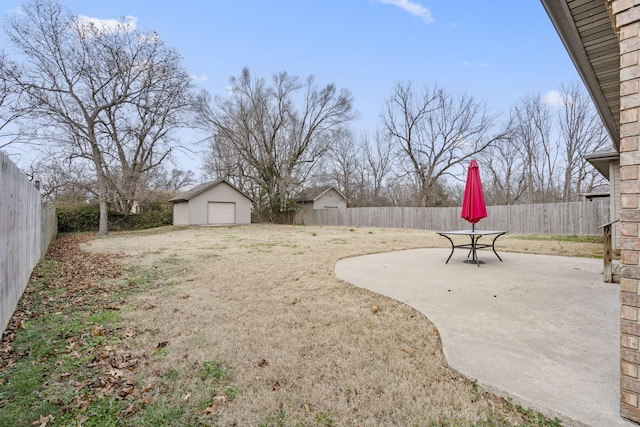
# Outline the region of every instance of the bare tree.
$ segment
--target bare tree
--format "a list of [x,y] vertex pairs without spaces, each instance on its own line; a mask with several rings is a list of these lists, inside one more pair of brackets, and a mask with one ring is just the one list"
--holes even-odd
[[323,160],[319,170],[314,174],[313,179],[317,185],[332,185],[339,189],[345,196],[350,207],[373,206],[383,206],[391,204],[391,199],[384,193],[387,180],[392,171],[395,156],[393,146],[385,135],[378,131],[372,135],[364,131],[357,138],[351,130],[346,130],[338,134]]
[[533,96],[527,96],[518,101],[511,109],[511,140],[520,151],[526,168],[527,190],[528,203],[555,201],[557,197],[555,186],[557,182],[556,171],[558,151],[557,143],[552,142],[551,132],[553,124],[553,120],[549,106],[545,102],[540,94]]
[[124,20],[114,27],[100,26],[75,17],[55,1],[45,0],[34,0],[9,20],[6,28],[11,44],[25,59],[21,67],[14,69],[2,66],[2,72],[21,92],[24,106],[32,109],[30,117],[47,135],[47,139],[52,142],[71,159],[88,159],[92,164],[96,179],[96,190],[100,204],[100,218],[99,235],[108,233],[108,211],[109,193],[114,191],[125,199],[135,195],[136,187],[141,174],[163,162],[177,142],[170,137],[171,131],[180,124],[180,117],[186,110],[190,85],[188,75],[179,65],[179,55],[164,45],[155,33],[140,33]]
[[[352,94],[345,89],[338,91],[333,83],[318,89],[314,77],[309,77],[302,83],[298,77],[282,72],[274,75],[270,87],[264,79],[251,77],[249,70],[244,68],[240,77],[231,77],[229,96],[218,96],[212,101],[206,92],[200,97],[199,108],[201,124],[211,132],[215,151],[237,159],[244,175],[257,190],[258,208],[271,220],[281,211],[287,208],[292,194],[303,182],[319,159],[325,154],[340,131],[341,127],[354,118]],[[300,108],[295,108],[296,101],[301,102]]]
[[362,137],[362,142],[364,154],[365,172],[370,189],[367,200],[366,205],[371,206],[383,206],[390,203],[390,199],[383,194],[387,183],[387,179],[393,170],[396,158],[396,155],[389,137],[377,128],[372,137],[365,133]]
[[443,179],[448,175],[452,175],[457,166],[479,153],[496,141],[503,137],[503,133],[490,135],[496,119],[486,113],[485,106],[466,94],[455,98],[441,88],[425,89],[416,95],[411,83],[397,83],[391,97],[386,100],[382,120],[385,129],[399,149],[399,155],[407,172],[411,175],[417,187],[420,206],[434,206],[446,203],[446,195]]
[[104,111],[108,121],[102,122],[99,130],[110,138],[114,149],[113,158],[116,168],[107,169],[110,186],[117,195],[115,202],[122,213],[129,213],[144,174],[158,167],[170,157],[173,148],[181,146],[179,142],[171,133],[177,129],[187,125],[187,116],[195,100],[190,96],[191,90],[190,79],[186,71],[180,67],[180,57],[175,51],[165,48],[152,33],[146,56],[154,59],[154,63],[138,74],[138,78],[130,82],[125,80],[126,84],[133,85],[138,94],[127,102],[114,105]]
[[86,161],[78,161],[60,156],[53,152],[48,152],[47,155],[33,161],[22,170],[31,180],[40,182],[40,192],[43,202],[48,205],[82,204],[91,202],[96,200],[97,196],[95,192],[95,176],[92,172],[90,163]]
[[8,56],[4,51],[0,51],[0,67],[0,150],[19,141],[24,134],[24,130],[19,123],[19,119],[28,113],[28,110],[18,102],[20,98],[20,89],[13,82],[10,76],[16,73],[16,66],[11,61]]
[[605,128],[593,105],[591,100],[581,84],[576,82],[562,86],[561,95],[562,101],[559,112],[559,123],[560,135],[563,143],[564,177],[562,196],[562,201],[570,201],[583,191],[588,192],[599,182],[593,168],[588,163],[583,156],[601,149],[610,141]]
[[235,150],[232,144],[228,144],[223,135],[214,135],[206,140],[207,147],[204,151],[203,165],[202,167],[203,173],[212,179],[226,179],[246,194],[250,196],[257,204],[256,208],[259,210],[261,199],[261,191],[252,178],[256,175],[255,171],[249,163],[243,158],[239,152]]
[[478,159],[481,163],[483,172],[483,187],[487,203],[498,205],[508,205],[518,203],[525,193],[527,189],[527,168],[522,154],[514,140],[509,135],[489,147],[480,154]]
[[196,180],[194,172],[191,170],[184,170],[175,167],[167,171],[163,168],[153,171],[153,175],[147,179],[148,184],[147,185],[148,189],[154,191],[161,191],[174,192],[183,191],[196,184]]
[[347,199],[349,206],[362,206],[366,183],[364,175],[363,155],[362,148],[358,143],[352,131],[345,128],[345,130],[337,134],[327,153],[327,164],[328,172],[332,183],[344,194]]
[[578,83],[563,85],[558,108],[558,120],[554,121],[551,109],[540,94],[522,98],[511,110],[511,138],[514,145],[519,150],[525,170],[528,203],[538,203],[573,200],[578,193],[589,190],[600,183],[592,167],[584,160],[583,155],[603,147],[608,140],[605,130],[588,96]]

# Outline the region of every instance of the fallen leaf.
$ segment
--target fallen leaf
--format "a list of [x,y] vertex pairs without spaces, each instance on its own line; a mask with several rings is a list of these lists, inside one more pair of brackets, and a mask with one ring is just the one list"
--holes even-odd
[[113,369],[108,372],[108,373],[111,377],[115,378],[119,378],[123,376],[123,374],[121,370],[119,369]]
[[191,395],[191,393],[189,392],[181,399],[184,401],[188,401],[190,399]]
[[131,394],[135,389],[136,382],[133,380],[129,380],[127,381],[126,381],[123,388],[118,392],[118,396],[122,398],[123,398]]
[[189,295],[185,293],[179,295],[180,297],[180,298],[184,299],[188,299],[189,297]]
[[158,343],[155,349],[155,350],[162,349],[168,346],[168,341],[164,341],[159,343]]
[[97,325],[98,326],[93,326],[91,329],[91,335],[94,337],[99,336],[103,336],[105,332],[105,330],[103,326]]
[[380,313],[382,309],[381,307],[377,306],[373,306],[372,309],[374,315],[380,315]]
[[202,411],[201,412],[202,415],[215,415],[219,409],[214,405],[211,406],[206,408]]
[[258,362],[258,366],[260,367],[264,367],[269,365],[268,361],[264,359],[262,359]]
[[32,425],[38,425],[39,423],[39,427],[46,427],[49,422],[53,422],[55,418],[52,415],[44,416],[41,415],[39,419],[39,420],[33,422]]

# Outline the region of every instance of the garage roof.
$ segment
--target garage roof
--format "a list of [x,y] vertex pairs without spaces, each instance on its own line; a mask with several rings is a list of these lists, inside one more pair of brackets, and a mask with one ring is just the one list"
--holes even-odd
[[619,78],[620,60],[619,44],[612,19],[606,5],[606,0],[540,0],[544,6],[590,94],[610,135],[616,150],[619,150],[620,120],[620,82]]
[[196,196],[224,182],[225,183],[233,188],[245,197],[253,202],[253,199],[244,193],[235,186],[229,182],[225,179],[218,179],[218,180],[206,183],[201,184],[187,191],[182,193],[175,197],[169,199],[169,202],[183,202],[187,201]]

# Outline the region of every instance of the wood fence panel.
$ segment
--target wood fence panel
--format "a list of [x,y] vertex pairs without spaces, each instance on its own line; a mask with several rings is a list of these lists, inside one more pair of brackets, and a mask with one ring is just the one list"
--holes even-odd
[[49,244],[57,232],[55,209],[51,208],[43,212],[41,205],[40,193],[17,167],[4,153],[0,152],[0,329],[4,331],[27,284],[34,267],[43,258]]
[[[480,221],[475,227],[480,230],[507,230],[511,233],[518,234],[598,235],[602,233],[596,227],[609,222],[609,202],[605,200],[523,205],[487,206],[488,217]],[[360,207],[362,208],[303,210],[296,213],[294,220],[296,224],[319,225],[349,226],[443,230],[470,229],[471,225],[460,217],[460,207],[429,208],[409,207]]]

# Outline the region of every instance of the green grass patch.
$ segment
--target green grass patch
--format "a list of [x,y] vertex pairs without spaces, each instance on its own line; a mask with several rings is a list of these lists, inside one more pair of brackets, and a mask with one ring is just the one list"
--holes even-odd
[[[110,283],[78,282],[76,277],[67,275],[64,268],[74,270],[73,258],[66,267],[63,262],[44,260],[35,267],[32,278],[20,300],[12,321],[3,335],[3,356],[0,360],[0,427],[40,425],[40,417],[54,417],[48,421],[47,427],[76,425],[79,419],[85,419],[83,426],[144,425],[124,423],[120,414],[129,404],[118,399],[115,394],[97,398],[96,391],[102,389],[110,367],[103,355],[119,346],[123,339],[122,318],[119,311],[110,307],[117,306],[121,298],[144,290],[153,281],[150,273],[136,271],[136,276],[124,276],[116,280],[109,278]],[[100,293],[93,292],[94,284],[100,287]],[[105,368],[99,366],[104,359]]]
[[121,315],[117,311],[107,310],[100,310],[96,312],[91,314],[87,318],[87,322],[94,323],[100,325],[120,326],[122,319]]
[[602,236],[590,236],[568,235],[517,235],[513,237],[520,240],[537,241],[556,241],[565,242],[586,243],[603,244]]
[[146,285],[150,284],[153,279],[152,275],[147,272],[138,272],[137,275],[131,277],[126,279],[126,284],[130,287],[137,289],[144,287]]
[[[0,426],[11,426],[30,425],[40,417],[52,415],[57,419],[55,425],[65,425],[63,413],[64,399],[57,397],[70,392],[75,393],[79,389],[78,385],[88,377],[96,373],[95,369],[85,368],[93,356],[91,345],[91,328],[98,320],[106,324],[120,320],[104,312],[89,314],[70,306],[68,308],[52,313],[45,311],[32,315],[22,326],[14,331],[15,338],[11,344],[16,358],[10,366],[0,370]],[[40,277],[33,283],[26,297],[33,308],[37,308],[43,301],[49,301],[59,293],[57,289],[49,290],[46,284],[56,263],[44,262],[37,267],[35,275]]]
[[227,378],[231,375],[233,371],[233,367],[228,364],[224,362],[214,361],[205,361],[202,365],[200,372],[200,376],[202,380],[211,380],[217,382],[222,379]]

